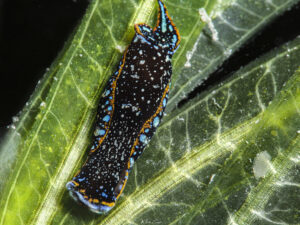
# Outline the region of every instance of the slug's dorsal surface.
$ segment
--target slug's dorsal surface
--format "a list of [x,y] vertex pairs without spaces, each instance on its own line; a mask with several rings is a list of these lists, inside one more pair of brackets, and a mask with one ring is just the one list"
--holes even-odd
[[112,75],[100,100],[99,105],[93,142],[88,160],[81,169],[71,181],[67,183],[67,188],[74,199],[89,207],[93,211],[97,213],[103,213],[107,212],[114,206],[116,201],[123,191],[127,181],[129,172],[132,168],[133,164],[141,154],[153,135],[163,116],[163,112],[167,104],[169,88],[172,72],[171,58],[179,45],[180,39],[178,31],[169,16],[164,4],[158,0],[159,8],[159,12],[157,25],[153,30],[148,26],[144,24],[139,24],[135,25],[136,34],[125,53],[117,71]]

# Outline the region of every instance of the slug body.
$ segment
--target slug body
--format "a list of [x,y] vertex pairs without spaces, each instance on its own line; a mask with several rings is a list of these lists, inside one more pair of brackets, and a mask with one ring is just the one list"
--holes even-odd
[[172,71],[171,58],[174,53],[179,46],[180,38],[178,31],[168,15],[165,5],[159,0],[159,11],[157,25],[153,30],[148,26],[144,24],[135,24],[135,31],[136,33],[130,45],[125,52],[122,60],[117,71],[109,80],[100,101],[96,121],[96,125],[93,142],[88,160],[77,174],[66,186],[73,198],[90,208],[93,212],[100,213],[106,213],[112,208],[124,189],[127,181],[129,172],[135,162],[153,135],[161,120],[167,103]]

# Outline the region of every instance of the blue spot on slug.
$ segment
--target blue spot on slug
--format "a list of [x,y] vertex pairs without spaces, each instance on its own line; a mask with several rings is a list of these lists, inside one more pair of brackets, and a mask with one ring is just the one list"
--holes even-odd
[[109,114],[108,116],[107,114],[103,119],[104,122],[109,122],[110,118]]

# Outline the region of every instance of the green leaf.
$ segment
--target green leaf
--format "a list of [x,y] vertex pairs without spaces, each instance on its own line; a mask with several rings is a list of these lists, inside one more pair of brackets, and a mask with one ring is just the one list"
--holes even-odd
[[100,224],[153,224],[157,223],[166,224],[294,224],[300,223],[299,210],[300,132],[300,70],[296,72],[299,63],[300,51],[300,37],[293,42],[265,56],[239,71],[229,80],[193,100],[184,107],[169,115],[159,129],[155,138],[147,149],[134,170],[126,191],[126,196],[122,203],[103,220],[99,219]]
[[[168,103],[167,113],[172,111],[180,101],[184,98],[197,86],[205,80],[229,57],[234,53],[248,40],[260,31],[260,29],[270,22],[281,13],[289,8],[293,4],[298,1],[275,0],[271,1],[243,0],[231,0],[227,1],[204,1],[207,3],[201,5],[202,1],[194,1],[192,6],[188,10],[183,10],[172,4],[171,6],[175,6],[173,15],[181,34],[183,40],[178,53],[173,61],[175,67],[179,72],[176,71],[172,79],[173,85]],[[212,22],[217,34],[218,39],[215,41],[212,40],[212,32],[207,26],[203,28],[203,24],[199,15],[199,8],[205,7],[208,14],[213,18]]]
[[[128,45],[133,35],[133,23],[144,22],[155,25],[156,1],[121,1],[95,0],[90,5],[80,25],[38,86],[22,112],[17,123],[13,125],[0,149],[0,224],[201,224],[300,224],[299,190],[300,134],[300,71],[296,72],[299,66],[300,50],[300,38],[262,57],[236,73],[224,82],[191,100],[181,108],[176,109],[176,104],[197,85],[215,71],[219,65],[265,25],[298,1],[294,0],[253,1],[249,0],[223,1],[190,1],[170,0],[166,2],[170,14],[179,29],[182,39],[181,46],[173,59],[174,71],[172,95],[168,107],[168,114],[141,158],[137,161],[131,174],[126,188],[116,207],[107,215],[99,216],[74,203],[65,190],[65,184],[85,160],[90,141],[90,136],[98,100],[105,82],[114,71],[122,55],[120,51]],[[199,11],[203,6],[213,20],[213,30],[201,22]],[[212,37],[216,30],[218,36],[213,41]]]

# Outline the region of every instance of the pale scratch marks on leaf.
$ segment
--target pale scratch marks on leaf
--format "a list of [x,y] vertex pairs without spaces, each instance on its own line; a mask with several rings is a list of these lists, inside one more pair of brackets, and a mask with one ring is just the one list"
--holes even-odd
[[229,103],[231,96],[231,90],[229,89],[228,88],[226,101],[223,108],[217,101],[216,98],[212,97],[213,102],[221,111],[222,112],[218,115],[213,115],[210,111],[210,116],[213,118],[217,125],[216,139],[218,144],[222,146],[229,147],[233,147],[226,144],[228,143],[226,140],[226,143],[222,143],[220,137],[222,133],[222,122],[221,122],[223,115],[224,111],[226,110],[229,105]]
[[113,33],[112,32],[111,26],[105,23],[105,22],[100,12],[98,11],[100,10],[96,10],[96,12],[99,17],[101,21],[104,25],[108,31],[113,42],[115,47],[118,46],[118,43],[114,37]]
[[33,181],[31,177],[31,172],[28,165],[27,166],[27,162],[24,167],[25,167],[28,172],[27,171],[28,175],[29,178],[28,179],[29,184],[32,188],[38,197],[38,198],[40,202],[41,196],[41,195],[38,190],[37,191],[35,184],[34,186]]
[[50,115],[51,114],[57,122],[62,133],[66,143],[69,143],[69,139],[65,132],[63,127],[60,122],[59,118],[50,110],[48,111]]
[[279,181],[275,183],[275,185],[280,186],[292,186],[300,188],[300,183],[296,183],[285,181]]
[[50,181],[51,183],[51,175],[48,169],[49,168],[47,167],[51,165],[45,161],[42,155],[42,148],[40,144],[39,139],[37,139],[37,143],[39,148],[39,151],[40,159],[44,166]]
[[273,93],[275,97],[277,93],[277,87],[276,80],[273,73],[270,71],[272,81],[273,87]]
[[266,4],[267,3],[276,9],[279,7],[273,3],[273,0],[266,0]]
[[171,129],[168,129],[169,135],[167,136],[171,137],[169,139],[169,144],[166,146],[168,146],[167,149],[164,145],[163,146],[159,140],[159,146],[163,149],[164,153],[165,154],[167,159],[169,160],[171,164],[174,164],[174,162],[171,156],[172,146],[173,139],[172,137],[172,133]]
[[191,142],[189,134],[189,128],[188,126],[189,122],[189,118],[188,113],[186,113],[185,123],[186,127],[185,125],[186,133],[185,131],[186,135],[187,149],[188,154],[191,150]]
[[79,47],[82,49],[82,50],[94,64],[97,66],[98,70],[98,71],[101,75],[103,71],[102,68],[102,67],[96,59],[90,55],[90,53],[82,46]]
[[[191,67],[191,63],[190,61],[195,53],[197,49],[199,43],[202,36],[200,35],[197,39],[191,51],[187,51],[186,56],[186,62],[184,66],[187,67]],[[193,28],[194,33],[197,27],[196,24]],[[190,39],[193,32],[192,33],[191,31],[190,36],[187,37],[187,39]],[[199,22],[195,23],[198,25]],[[200,22],[200,19],[199,20]]]
[[271,76],[273,88],[274,97],[277,93],[277,85],[276,80],[272,71],[272,64],[275,63],[271,60],[264,64],[265,69],[266,69],[264,73],[264,74],[268,75],[266,74],[270,74]]
[[75,80],[73,72],[71,68],[69,68],[70,73],[74,84],[77,90],[80,95],[85,101],[89,107],[92,107],[93,105],[93,103],[89,101],[89,100],[84,94],[81,90],[80,88],[77,84],[76,80]]
[[138,169],[135,163],[133,170],[134,174],[134,182],[137,190],[138,189],[139,189],[138,181],[137,177],[138,171]]
[[154,206],[163,207],[186,207],[192,209],[193,207],[194,206],[185,203],[179,202],[169,201],[171,202],[165,203],[155,203],[151,204]]
[[218,32],[215,28],[213,23],[211,19],[207,13],[205,9],[206,8],[200,8],[199,11],[200,16],[202,21],[206,23],[207,23],[208,27],[212,34],[212,38],[214,41],[218,41],[219,40],[218,36]]
[[258,106],[260,107],[262,112],[265,111],[265,107],[266,108],[263,102],[262,101],[260,93],[260,87],[259,87],[262,80],[265,76],[266,74],[266,70],[263,75],[260,77],[255,86],[255,90],[256,96],[258,102]]
[[259,15],[254,12],[249,10],[250,9],[245,8],[241,5],[236,2],[233,2],[232,6],[233,5],[237,7],[243,11],[247,14],[249,14],[260,19],[264,18],[263,17]]
[[224,15],[220,15],[219,18],[221,22],[222,20],[222,23],[228,26],[234,30],[237,31],[241,31],[246,32],[247,30],[247,29],[240,27],[236,27],[238,26],[234,25],[228,21],[227,20],[227,19],[222,16]]
[[[17,211],[16,214],[21,224],[24,224],[21,214],[21,210],[20,207],[18,209],[18,213]],[[18,203],[18,207],[19,205],[20,206],[20,199],[19,198],[20,194],[17,188],[16,191],[16,197],[17,195],[16,200]]]
[[269,218],[264,214],[266,213],[262,211],[252,210],[251,211],[252,213],[261,219],[265,220],[274,224],[288,225],[287,223],[283,222],[281,222],[275,221]]

